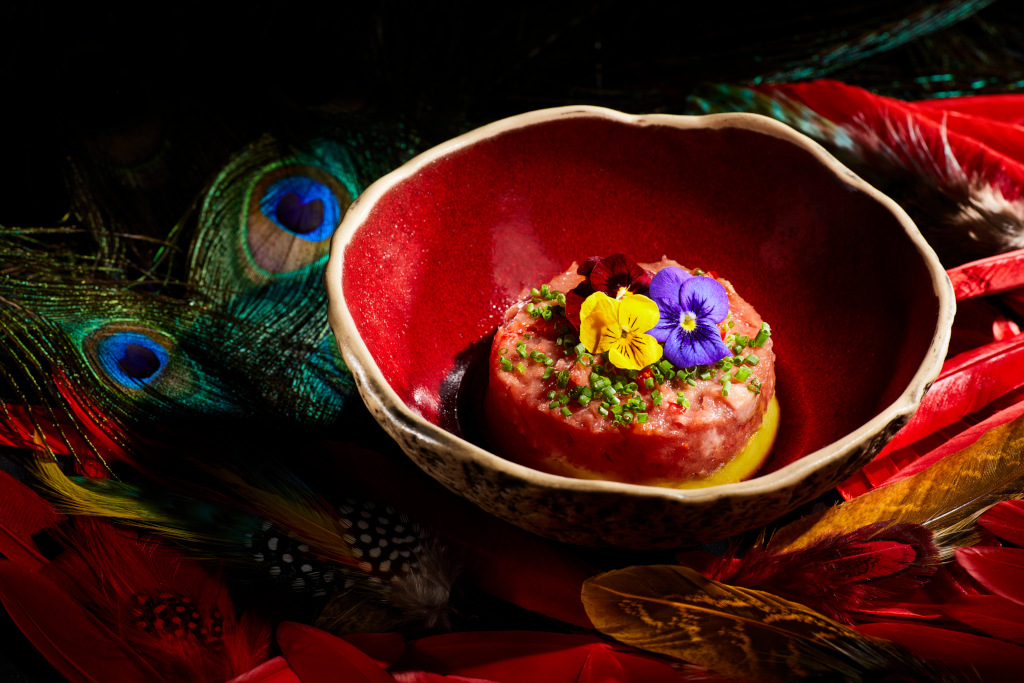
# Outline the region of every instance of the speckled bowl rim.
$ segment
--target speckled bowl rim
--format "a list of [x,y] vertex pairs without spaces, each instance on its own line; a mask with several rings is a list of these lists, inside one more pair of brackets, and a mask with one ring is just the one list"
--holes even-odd
[[[538,487],[583,493],[612,493],[690,503],[707,503],[724,498],[738,499],[762,496],[797,484],[821,468],[840,464],[897,419],[901,425],[911,416],[941,369],[947,350],[955,308],[954,293],[949,279],[933,250],[908,215],[894,201],[857,176],[811,138],[775,120],[758,114],[732,113],[691,116],[663,114],[633,115],[597,106],[566,106],[527,112],[490,123],[431,148],[374,182],[351,204],[332,239],[325,279],[328,296],[328,317],[341,352],[352,373],[365,403],[379,420],[386,416],[392,428],[414,433],[418,439],[444,449],[455,462],[469,461]],[[597,480],[570,478],[543,472],[509,461],[430,423],[408,407],[387,382],[359,334],[342,293],[345,248],[383,194],[432,163],[466,147],[509,131],[555,120],[595,117],[636,126],[668,126],[683,129],[741,128],[785,140],[807,150],[842,181],[875,199],[894,215],[925,261],[938,302],[937,322],[928,351],[905,391],[890,405],[853,432],[773,472],[741,482],[694,489],[675,489]]]

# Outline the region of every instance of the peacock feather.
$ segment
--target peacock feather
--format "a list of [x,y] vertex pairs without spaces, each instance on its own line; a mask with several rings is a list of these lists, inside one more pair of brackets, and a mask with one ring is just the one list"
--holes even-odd
[[[140,249],[114,249],[110,246],[127,238],[95,224],[44,229],[0,228],[0,247],[6,264],[0,276],[0,329],[4,404],[25,408],[19,415],[32,421],[20,432],[39,435],[46,449],[105,462],[111,451],[135,448],[150,430],[166,430],[167,425],[224,418],[269,421],[284,425],[328,425],[337,421],[355,388],[329,329],[322,280],[330,237],[352,200],[372,181],[415,151],[406,137],[399,146],[385,132],[335,132],[331,136],[286,143],[267,134],[235,154],[207,185],[193,211],[167,228],[165,240],[134,238]],[[189,249],[177,246],[191,234]],[[85,218],[101,214],[82,208]]]

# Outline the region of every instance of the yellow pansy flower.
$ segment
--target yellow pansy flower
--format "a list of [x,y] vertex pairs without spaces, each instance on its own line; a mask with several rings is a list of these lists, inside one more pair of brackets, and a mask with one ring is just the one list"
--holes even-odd
[[657,325],[660,316],[657,304],[651,299],[645,296],[629,293],[624,294],[621,299],[614,299],[601,292],[595,292],[587,297],[580,310],[580,340],[591,354],[598,354],[607,351],[609,360],[617,367],[624,369],[640,370],[662,358],[663,349],[656,339],[646,332]]

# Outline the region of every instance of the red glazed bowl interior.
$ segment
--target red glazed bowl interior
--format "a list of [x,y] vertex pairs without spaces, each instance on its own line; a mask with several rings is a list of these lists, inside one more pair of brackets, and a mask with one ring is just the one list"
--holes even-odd
[[484,353],[505,311],[525,287],[536,286],[586,257],[624,251],[641,261],[656,261],[665,256],[728,278],[771,326],[777,355],[777,392],[783,416],[776,445],[761,474],[774,471],[855,431],[890,405],[905,391],[924,360],[936,331],[940,306],[926,262],[897,217],[876,198],[851,186],[807,150],[771,135],[738,128],[682,128],[631,123],[611,118],[576,116],[538,122],[456,148],[390,188],[376,202],[343,251],[343,295],[359,334],[387,383],[407,406],[431,423],[492,450],[465,396],[463,375]]

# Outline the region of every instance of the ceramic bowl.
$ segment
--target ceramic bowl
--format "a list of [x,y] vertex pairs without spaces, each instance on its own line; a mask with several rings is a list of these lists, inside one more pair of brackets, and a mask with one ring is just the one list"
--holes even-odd
[[[490,124],[431,149],[373,184],[350,207],[333,239],[326,277],[330,321],[343,355],[372,414],[423,470],[487,511],[537,534],[575,544],[637,548],[668,548],[712,540],[767,523],[828,490],[866,464],[911,416],[943,362],[955,305],[948,277],[912,222],[896,204],[850,172],[810,139],[770,119],[750,114],[633,116],[591,106],[534,111]],[[529,469],[493,454],[478,414],[483,358],[506,309],[525,288],[545,282],[576,259],[627,251],[640,262],[669,258],[724,275],[772,326],[777,358],[777,394],[783,415],[775,447],[758,477],[739,483],[684,490],[567,478]]]

